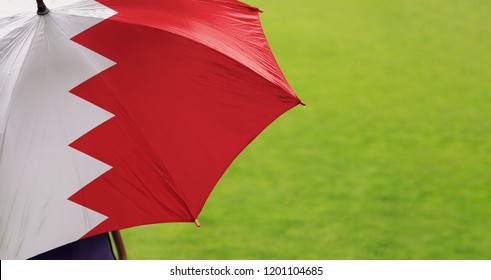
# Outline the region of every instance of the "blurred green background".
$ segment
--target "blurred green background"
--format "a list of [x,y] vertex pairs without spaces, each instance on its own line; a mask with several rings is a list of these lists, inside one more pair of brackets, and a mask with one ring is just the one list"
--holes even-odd
[[491,2],[483,0],[305,0],[250,0],[245,1],[262,9],[261,19],[272,49],[289,82],[307,107],[297,107],[285,114],[261,134],[235,161],[216,187],[199,217],[202,226],[199,230],[192,224],[165,224],[140,227],[122,231],[130,259],[491,259]]

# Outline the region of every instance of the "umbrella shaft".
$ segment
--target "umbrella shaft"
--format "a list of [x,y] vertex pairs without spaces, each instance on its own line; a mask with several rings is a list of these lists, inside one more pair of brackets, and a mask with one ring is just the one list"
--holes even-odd
[[36,0],[38,8],[39,7],[41,7],[45,5],[43,0]]

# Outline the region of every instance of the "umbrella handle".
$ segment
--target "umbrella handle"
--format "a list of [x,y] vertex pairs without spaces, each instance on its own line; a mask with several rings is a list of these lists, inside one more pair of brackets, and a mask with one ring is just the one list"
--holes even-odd
[[127,260],[127,256],[125,247],[123,241],[122,237],[119,230],[115,230],[117,231],[112,231],[111,234],[113,238],[116,248],[118,255],[120,260]]

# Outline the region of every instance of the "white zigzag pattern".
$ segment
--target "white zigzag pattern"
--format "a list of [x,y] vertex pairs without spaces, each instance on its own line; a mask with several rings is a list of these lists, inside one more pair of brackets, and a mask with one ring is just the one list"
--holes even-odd
[[51,14],[42,17],[35,14],[35,4],[30,0],[29,12],[21,12],[27,6],[23,0],[0,0],[4,4],[19,8],[16,15],[9,18],[0,18],[0,23],[12,23],[8,25],[0,24],[0,138],[0,259],[24,259],[76,240],[77,240],[108,217],[66,199],[102,174],[108,171],[111,167],[68,146],[73,141],[112,117],[110,113],[70,93],[71,89],[111,66],[113,62],[70,40],[74,36],[113,15],[114,11],[92,0],[45,0],[46,5],[51,9]]

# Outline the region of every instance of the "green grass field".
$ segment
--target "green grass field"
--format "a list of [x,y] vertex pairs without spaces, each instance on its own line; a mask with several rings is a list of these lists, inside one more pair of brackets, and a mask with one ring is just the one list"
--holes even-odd
[[122,231],[130,259],[491,259],[491,2],[481,0],[451,1],[435,0],[306,0],[248,0],[265,11],[261,16],[267,37],[281,67],[295,91],[309,106],[294,108],[269,127],[238,157],[216,187],[200,216],[202,228],[198,230],[193,224],[165,224],[139,227]]

